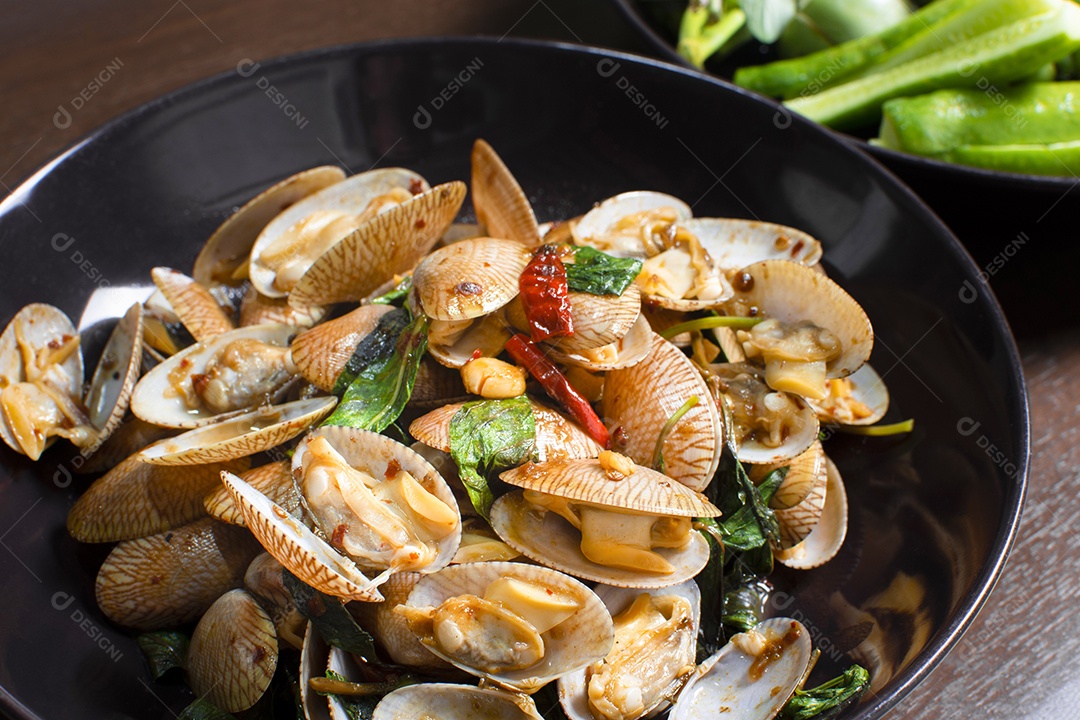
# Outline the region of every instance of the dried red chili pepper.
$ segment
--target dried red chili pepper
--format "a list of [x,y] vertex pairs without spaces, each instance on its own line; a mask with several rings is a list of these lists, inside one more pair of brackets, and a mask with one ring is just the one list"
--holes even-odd
[[548,394],[565,408],[573,418],[579,422],[593,439],[606,449],[610,449],[610,439],[608,431],[589,403],[569,382],[560,370],[544,356],[537,346],[524,335],[519,333],[510,338],[505,344],[505,348],[512,359],[527,370],[541,385]]
[[544,245],[537,249],[519,278],[519,288],[522,305],[530,327],[532,341],[537,342],[550,338],[571,335],[574,331],[570,304],[568,298],[568,288],[566,270],[555,245]]

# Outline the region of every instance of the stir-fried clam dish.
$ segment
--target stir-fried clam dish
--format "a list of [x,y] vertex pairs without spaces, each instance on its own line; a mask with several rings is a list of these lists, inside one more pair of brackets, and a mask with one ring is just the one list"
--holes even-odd
[[[190,273],[153,267],[148,298],[123,312],[86,387],[79,333],[62,311],[43,303],[23,307],[0,335],[0,434],[11,450],[36,460],[53,442],[72,442],[100,475],[71,507],[67,529],[80,542],[116,543],[97,573],[95,592],[101,612],[116,624],[142,633],[140,645],[172,648],[198,701],[235,714],[281,701],[280,685],[295,684],[304,717],[611,719],[712,717],[724,710],[739,718],[807,717],[856,701],[869,679],[857,664],[822,690],[804,687],[818,655],[805,625],[739,599],[767,592],[773,560],[795,570],[815,569],[838,554],[848,529],[845,483],[823,447],[820,427],[871,425],[889,406],[885,386],[868,364],[874,335],[866,312],[821,269],[822,244],[797,229],[762,222],[694,216],[685,202],[660,192],[635,191],[600,200],[585,215],[539,224],[523,190],[491,147],[480,139],[473,149],[471,181],[433,185],[410,169],[378,169],[348,177],[335,167],[316,167],[280,181],[241,207],[208,239]],[[477,224],[455,222],[469,192]],[[854,656],[873,673],[875,658]]]

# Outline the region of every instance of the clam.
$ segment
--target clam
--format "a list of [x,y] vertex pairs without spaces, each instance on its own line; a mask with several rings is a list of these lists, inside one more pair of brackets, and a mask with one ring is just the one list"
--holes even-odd
[[269,298],[260,294],[252,286],[244,295],[240,305],[239,326],[244,327],[269,324],[283,324],[299,329],[309,328],[320,322],[327,315],[327,308],[320,306],[309,306],[297,307],[289,304],[286,298]]
[[643,312],[637,318],[627,333],[617,340],[608,345],[577,352],[566,352],[562,345],[550,347],[549,355],[557,362],[595,372],[603,372],[628,368],[637,364],[646,358],[652,349],[654,334]]
[[808,398],[807,402],[814,410],[822,422],[845,425],[869,425],[878,422],[887,412],[889,405],[889,395],[885,383],[870,364],[866,363],[848,377],[826,380],[826,397],[819,400]]
[[367,305],[358,308],[340,317],[320,324],[296,336],[291,343],[288,361],[302,377],[324,391],[331,392],[339,375],[353,355],[363,338],[375,330],[383,316],[395,309],[390,305]]
[[475,720],[482,718],[505,720],[544,720],[530,697],[493,688],[441,683],[426,683],[400,688],[385,696],[375,708],[370,720],[427,720],[432,717],[432,709],[437,707],[439,720]]
[[700,593],[694,580],[688,580],[674,586],[646,591],[598,585],[595,590],[613,617],[615,635],[613,648],[601,662],[560,678],[558,684],[560,704],[570,720],[634,720],[654,714],[668,706],[696,670],[696,646],[700,615]]
[[305,720],[330,720],[327,699],[311,687],[309,680],[316,677],[324,677],[328,662],[330,647],[312,623],[308,623],[302,646],[299,671],[299,682],[300,702]]
[[732,426],[726,429],[733,434],[740,462],[756,464],[776,464],[792,459],[810,447],[818,439],[819,425],[815,412],[802,397],[781,391],[775,391],[766,384],[766,374],[759,367],[746,363],[722,363],[710,365],[709,370],[715,376],[718,391],[731,410]]
[[146,462],[163,465],[185,465],[221,462],[265,451],[288,441],[327,416],[337,403],[334,397],[318,397],[258,409],[209,425],[198,427],[176,436],[159,441],[141,451],[139,457]]
[[184,326],[197,341],[208,340],[235,328],[233,321],[210,292],[193,279],[173,269],[162,267],[157,267],[152,270],[153,281]]
[[668,433],[662,446],[666,474],[694,490],[703,490],[711,480],[718,466],[723,443],[723,429],[719,413],[707,385],[691,361],[675,346],[654,334],[651,343],[651,352],[645,359],[630,367],[611,371],[606,375],[600,415],[617,427],[613,434],[614,447],[641,465],[651,465],[661,431],[675,412],[695,396],[698,401]]
[[207,518],[157,535],[120,542],[111,552],[98,572],[95,589],[98,606],[110,620],[126,627],[144,631],[174,626],[197,619],[224,592],[242,585],[244,573],[250,562],[261,550],[249,533],[242,529]]
[[129,414],[103,444],[87,458],[75,471],[81,474],[94,474],[106,472],[123,462],[127,457],[158,440],[177,434],[177,430],[147,423]]
[[289,303],[296,306],[323,305],[363,299],[387,279],[410,270],[428,253],[451,222],[462,204],[466,191],[463,182],[453,181],[436,187],[407,200],[368,221],[317,258],[296,284],[289,296]]
[[148,536],[190,523],[207,515],[202,501],[205,495],[220,484],[220,471],[240,472],[249,466],[247,458],[207,465],[170,467],[144,463],[137,454],[126,459],[94,482],[79,498],[68,513],[67,528],[72,537],[81,542],[113,542]]
[[[603,448],[575,423],[556,411],[530,397],[536,429],[535,441],[538,462],[562,458],[586,458],[599,456]],[[449,453],[450,449],[449,427],[453,417],[465,403],[453,403],[428,413],[412,422],[409,428],[410,435],[430,447]]]
[[415,409],[422,410],[440,406],[470,397],[465,388],[459,372],[445,366],[429,357],[423,357],[419,365],[412,393],[409,399],[408,406]]
[[[574,334],[549,340],[546,344],[556,347],[565,353],[589,351],[616,342],[629,332],[638,318],[641,309],[640,292],[635,285],[631,285],[620,295],[598,295],[582,292],[569,292],[567,296],[573,320]],[[527,334],[529,327],[520,299],[516,299],[507,306],[507,318],[513,326]]]
[[471,187],[476,218],[490,236],[517,241],[527,247],[533,247],[540,244],[540,236],[536,218],[527,197],[507,167],[491,146],[481,138],[474,143],[471,158],[472,168]]
[[491,525],[507,544],[539,563],[587,580],[625,587],[660,587],[673,585],[696,575],[707,563],[709,552],[705,538],[691,529],[692,517],[718,517],[719,511],[701,495],[655,471],[636,465],[616,453],[604,452],[599,459],[559,460],[538,464],[530,463],[499,475],[505,482],[523,488],[497,498],[491,509]]
[[748,632],[735,635],[721,650],[701,664],[694,676],[681,692],[669,715],[670,720],[689,720],[714,716],[722,707],[733,717],[749,720],[772,720],[787,702],[806,672],[812,653],[810,633],[799,621],[788,618],[774,618],[760,623]]
[[595,594],[575,579],[551,569],[509,562],[493,562],[451,566],[421,579],[409,595],[407,604],[399,608],[411,630],[431,652],[461,669],[505,688],[531,694],[548,682],[605,657],[613,642],[612,618]]
[[90,387],[84,399],[91,427],[95,430],[89,443],[81,448],[84,455],[94,453],[120,426],[127,412],[134,388],[139,378],[143,345],[142,307],[136,303],[119,319],[108,340],[90,382]]
[[657,223],[670,225],[690,219],[693,215],[690,207],[680,199],[667,194],[649,191],[633,191],[617,195],[602,202],[587,213],[570,228],[576,245],[589,245],[603,251],[618,255],[643,255],[642,236],[650,231],[649,227]]
[[389,168],[365,172],[334,183],[302,199],[275,216],[261,231],[251,247],[249,274],[252,284],[262,294],[268,297],[285,297],[316,260],[337,243],[381,212],[385,211],[430,188],[422,177],[411,171],[399,168]]
[[452,666],[429,651],[409,629],[404,616],[396,611],[397,607],[405,604],[411,592],[424,575],[412,571],[393,574],[379,589],[385,599],[382,603],[358,603],[353,607],[361,624],[375,639],[394,663],[408,667],[422,669],[426,671],[444,671]]
[[413,276],[413,287],[424,313],[434,321],[457,321],[470,320],[490,313],[504,306],[517,295],[519,278],[530,258],[528,250],[521,244],[511,240],[482,237],[462,241],[438,249],[428,255],[417,266]]
[[741,316],[760,316],[767,319],[750,330],[737,332],[748,358],[760,358],[765,362],[766,380],[770,387],[821,400],[825,394],[825,379],[849,376],[868,359],[873,345],[873,329],[863,309],[836,283],[812,269],[791,261],[767,260],[746,267],[736,274],[733,281],[735,294],[726,307],[733,314]]
[[244,586],[253,595],[259,599],[260,603],[271,619],[278,639],[297,649],[302,649],[303,639],[308,621],[301,615],[284,583],[283,566],[268,553],[263,553],[253,559],[244,575]]
[[228,713],[242,712],[255,705],[269,687],[278,663],[278,643],[273,621],[252,595],[243,589],[235,589],[225,593],[215,601],[199,621],[191,638],[186,667],[192,692]]
[[429,342],[428,349],[432,357],[440,364],[449,368],[458,369],[477,357],[495,357],[501,353],[506,341],[513,335],[499,311],[472,320],[452,321],[432,320],[429,332]]
[[848,521],[848,503],[846,491],[840,474],[834,463],[826,457],[827,482],[824,493],[824,502],[819,519],[802,541],[786,549],[774,550],[774,557],[783,565],[796,569],[812,569],[829,561],[838,553],[846,536]]
[[265,325],[235,330],[189,347],[153,368],[136,384],[131,401],[132,412],[142,420],[170,428],[193,428],[208,424],[274,400],[294,377],[285,364],[289,341],[296,330],[286,325]]
[[808,234],[798,229],[766,222],[726,218],[693,218],[681,222],[682,226],[695,235],[716,266],[726,272],[735,271],[757,262],[767,260],[789,260],[808,266],[816,265],[822,255],[821,243]]
[[[291,460],[281,460],[240,472],[229,470],[295,518],[300,516],[300,496],[292,477]],[[227,487],[221,484],[220,471],[215,476],[215,489],[203,498],[204,510],[213,517],[230,524],[245,525],[244,517]],[[191,466],[197,468],[201,466]]]
[[[781,549],[788,549],[804,541],[812,532],[821,518],[827,499],[827,479],[826,458],[819,442],[815,442],[809,449],[790,461],[789,470],[771,503],[780,528],[779,545]],[[804,495],[799,501],[790,502],[800,495]]]
[[301,199],[343,180],[346,174],[337,167],[322,166],[302,171],[279,182],[265,190],[237,210],[211,235],[196,259],[193,271],[194,280],[205,286],[236,282],[238,273],[247,276],[246,265],[253,246],[259,234],[270,221],[284,210]]

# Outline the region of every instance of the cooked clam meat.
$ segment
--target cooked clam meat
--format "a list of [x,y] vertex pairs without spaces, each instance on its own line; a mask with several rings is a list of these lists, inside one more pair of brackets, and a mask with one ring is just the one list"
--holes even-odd
[[589,710],[597,720],[636,720],[671,698],[690,674],[694,672],[697,634],[690,600],[678,595],[653,595],[643,592],[622,612],[613,617],[615,631],[613,648],[603,660],[587,669]]
[[323,436],[308,440],[303,464],[301,488],[318,526],[333,547],[345,553],[362,567],[403,571],[421,570],[432,563],[438,554],[438,541],[450,535],[460,523],[458,512],[423,487],[411,474],[401,468],[382,480],[351,466]]
[[780,447],[801,421],[799,400],[784,392],[776,392],[770,389],[761,373],[754,367],[745,364],[713,365],[713,371],[718,379],[720,391],[730,399],[734,426],[730,431],[734,433],[737,445],[741,445],[748,440],[754,440],[767,447],[774,448]]
[[189,374],[189,368],[181,362],[170,374],[170,384],[192,409],[203,407],[215,414],[228,412],[256,406],[269,400],[292,376],[285,366],[286,349],[251,338],[242,338],[229,343],[208,362],[203,373]]
[[646,258],[637,281],[642,290],[648,294],[671,299],[723,300],[727,295],[723,278],[695,235],[679,224],[652,225],[651,231],[642,235]]
[[756,325],[748,331],[738,330],[738,337],[748,358],[762,358],[766,367],[765,379],[770,388],[816,399],[825,398],[826,363],[840,356],[842,349],[840,340],[832,332],[807,321],[787,323],[775,318],[770,318]]
[[855,388],[853,382],[850,378],[835,378],[826,380],[825,386],[826,390],[824,397],[811,403],[815,410],[843,424],[854,424],[864,420],[874,415],[874,410],[855,396]]
[[481,597],[471,594],[450,597],[436,607],[417,608],[404,605],[397,610],[404,615],[411,628],[424,642],[437,648],[445,655],[482,672],[493,673],[523,670],[538,664],[544,658],[545,646],[542,635],[565,621],[581,608],[581,601],[565,591],[519,578],[503,576],[490,583]]

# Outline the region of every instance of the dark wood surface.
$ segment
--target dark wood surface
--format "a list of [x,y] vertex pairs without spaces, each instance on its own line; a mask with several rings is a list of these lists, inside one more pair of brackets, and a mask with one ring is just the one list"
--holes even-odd
[[[529,35],[641,50],[629,29],[606,3],[590,0],[586,10],[574,0],[312,0],[234,0],[225,3],[208,0],[37,0],[6,3],[0,34],[0,189],[4,194],[81,136],[125,110],[203,77],[234,69],[243,58],[260,59],[336,44],[381,38],[449,34]],[[1080,717],[1080,678],[1072,654],[1080,649],[1080,628],[1076,584],[1080,569],[1080,505],[1075,501],[1080,485],[1080,328],[1044,322],[1056,329],[1025,338],[1021,343],[1031,400],[1034,456],[1028,504],[1016,547],[994,594],[967,634],[926,683],[915,690],[890,716],[907,718],[1030,717]],[[1011,319],[1018,328],[1025,324],[1024,309],[1015,309]],[[110,76],[94,90],[94,78]]]

